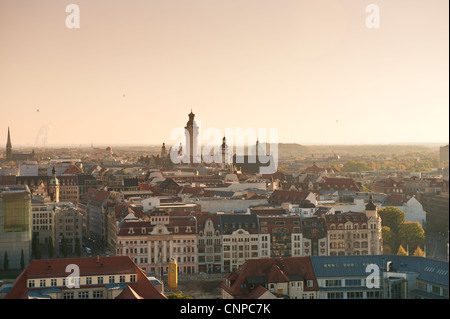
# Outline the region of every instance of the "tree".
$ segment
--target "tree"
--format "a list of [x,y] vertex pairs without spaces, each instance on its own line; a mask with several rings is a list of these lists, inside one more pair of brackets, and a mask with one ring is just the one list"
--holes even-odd
[[32,243],[32,254],[35,260],[36,259],[41,259],[41,255],[40,248],[39,240],[36,234],[33,236]]
[[21,256],[20,265],[22,271],[25,267],[25,263],[24,256],[23,248],[21,251]]
[[354,172],[369,171],[373,171],[373,168],[366,163],[367,162],[359,161],[355,161],[349,160],[347,163],[346,162],[342,168],[343,173],[344,172]]
[[382,222],[382,226],[386,226],[390,228],[390,229],[394,234],[398,234],[399,227],[405,220],[405,216],[404,212],[403,212],[397,208],[391,206],[381,209],[379,212]]
[[192,299],[194,298],[188,295],[182,295],[184,294],[180,291],[177,292],[172,294],[167,295],[167,298],[170,299]]
[[383,249],[384,253],[388,254],[393,251],[395,252],[398,248],[397,238],[396,234],[393,233],[388,226],[382,226]]
[[75,252],[78,257],[82,256],[81,255],[81,243],[79,238],[77,237],[75,241]]
[[413,256],[425,257],[425,255],[422,249],[418,246],[415,251],[414,250]]
[[402,255],[406,256],[407,254],[407,253],[401,244],[398,250],[397,255]]
[[48,254],[50,259],[53,258],[54,249],[53,240],[51,236],[49,236],[48,241]]
[[400,225],[398,233],[398,238],[399,244],[403,245],[403,248],[407,246],[412,248],[417,246],[423,247],[425,242],[425,234],[423,229],[421,225],[417,222],[407,222]]
[[67,242],[63,235],[62,241],[61,239],[61,244],[60,251],[64,258],[66,258],[68,253],[67,244]]
[[7,252],[5,251],[4,257],[4,261],[3,266],[4,270],[9,270],[9,262]]

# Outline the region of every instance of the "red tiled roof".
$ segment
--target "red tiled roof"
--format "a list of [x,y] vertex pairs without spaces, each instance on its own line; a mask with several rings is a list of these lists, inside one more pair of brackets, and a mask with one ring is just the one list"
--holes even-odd
[[99,190],[98,190],[93,199],[95,201],[99,203],[101,203],[103,202],[109,197],[110,193],[109,191]]
[[354,180],[355,179],[349,178],[326,178],[323,183],[321,187],[322,190],[350,190],[359,191],[359,187]]
[[260,285],[258,286],[250,292],[247,299],[258,299],[264,294],[268,291],[266,288]]
[[82,174],[82,170],[78,167],[75,165],[71,165],[62,173],[65,175],[71,175],[78,174]]
[[289,282],[289,279],[285,274],[280,268],[278,265],[274,264],[272,264],[272,266],[269,271],[267,275],[267,281],[268,283],[272,283]]
[[139,295],[128,285],[127,284],[127,288],[122,291],[115,299],[145,299]]
[[67,277],[68,273],[66,271],[66,267],[71,264],[74,264],[78,266],[80,270],[80,276],[84,276],[105,274],[125,274],[136,273],[136,266],[132,260],[127,256],[114,256],[112,257],[107,257],[99,258],[95,257],[79,258],[52,259],[50,260],[32,260],[32,261],[27,268],[27,278]]
[[[309,257],[290,257],[286,258],[275,258],[253,259],[248,260],[236,271],[228,275],[226,280],[221,285],[220,287],[236,298],[249,298],[252,291],[247,282],[247,277],[263,277],[267,278],[265,283],[275,283],[279,281],[284,282],[289,281],[289,276],[295,275],[299,275],[305,280],[313,280],[313,286],[311,287],[304,286],[305,291],[318,291],[318,285],[311,262]],[[231,286],[227,287],[227,281],[231,281]]]

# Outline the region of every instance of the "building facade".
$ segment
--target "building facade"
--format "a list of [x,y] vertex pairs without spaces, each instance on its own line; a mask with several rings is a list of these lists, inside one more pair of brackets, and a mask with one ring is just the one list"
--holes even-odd
[[31,222],[31,195],[28,186],[0,186],[0,264],[3,269],[5,253],[9,264],[9,269],[21,269],[22,254],[25,267],[31,259],[31,241],[32,237]]
[[[86,258],[33,260],[23,272],[19,275],[10,291],[6,295],[5,299],[166,299],[165,295],[159,291],[139,268],[126,256],[101,258],[96,257]],[[76,273],[74,277],[69,276],[71,272]]]

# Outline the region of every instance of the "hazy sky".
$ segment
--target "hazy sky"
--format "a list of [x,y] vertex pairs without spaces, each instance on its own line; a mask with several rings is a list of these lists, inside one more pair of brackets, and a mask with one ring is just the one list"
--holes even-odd
[[[0,0],[0,146],[6,143],[7,127],[11,126],[13,145],[41,143],[54,144],[169,144],[172,129],[186,125],[191,107],[204,128],[213,127],[225,132],[225,128],[278,128],[280,142],[330,144],[420,142],[447,142],[449,131],[449,0],[59,0]],[[67,29],[65,7],[72,3],[79,5],[81,16],[81,29]],[[369,29],[366,25],[366,6],[373,3],[380,7],[380,29]]]

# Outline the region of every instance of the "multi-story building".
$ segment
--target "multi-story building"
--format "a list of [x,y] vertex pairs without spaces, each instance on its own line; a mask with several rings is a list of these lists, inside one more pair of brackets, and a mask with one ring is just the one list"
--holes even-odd
[[223,253],[221,267],[223,271],[228,272],[238,269],[246,260],[270,256],[270,234],[260,234],[258,218],[256,215],[224,214],[220,216],[219,214],[222,239]]
[[9,266],[10,269],[21,269],[22,254],[25,267],[31,259],[31,241],[32,237],[31,222],[31,195],[28,186],[0,186],[0,264],[3,268],[4,263],[5,253],[6,253]]
[[106,232],[106,222],[107,210],[108,206],[114,205],[113,193],[103,190],[98,190],[89,195],[90,197],[87,202],[85,207],[81,210],[85,212],[85,219],[87,235],[92,238],[101,242],[105,242]]
[[320,299],[448,299],[449,269],[449,263],[421,257],[409,256],[381,255],[361,256],[321,256],[311,257],[313,270],[318,282]]
[[405,194],[406,192],[406,188],[404,182],[399,180],[396,180],[392,178],[389,178],[380,180],[374,182],[372,186],[372,191],[375,193],[382,193],[390,195],[393,194]]
[[37,202],[33,200],[32,205],[32,220],[31,224],[32,232],[32,238],[36,238],[40,244],[48,244],[49,237],[53,237],[54,217],[54,207],[51,203]]
[[239,269],[240,270],[229,274],[221,285],[221,299],[316,299],[318,296],[318,286],[311,262],[309,257],[291,257],[289,258],[272,258],[247,260]]
[[270,238],[270,257],[274,258],[281,257],[292,257],[297,247],[301,245],[302,239],[300,217],[298,216],[258,216],[260,228],[260,235],[269,234]]
[[328,255],[328,243],[326,223],[325,219],[320,217],[314,216],[315,217],[302,218],[302,233],[300,234],[301,242],[294,247],[294,254],[291,256],[319,256]]
[[33,260],[15,281],[13,286],[4,299],[166,299],[165,295],[158,290],[146,276],[144,272],[129,258],[125,256],[101,258],[97,257],[85,258]]
[[445,146],[440,147],[440,162],[448,162],[449,160],[449,145],[445,145]]
[[64,239],[66,241],[68,252],[75,253],[76,246],[76,242],[79,241],[80,249],[81,249],[82,234],[83,224],[83,215],[76,209],[69,205],[67,206],[59,205],[55,208],[54,221],[54,235],[53,233],[54,243],[55,247],[60,248]]
[[376,208],[371,199],[367,205],[364,213],[346,213],[325,215],[325,220],[327,225],[328,245],[328,249],[329,255],[377,255],[382,253],[381,220]]
[[179,273],[198,273],[197,250],[197,242],[198,224],[195,218],[191,216],[169,216],[168,212],[158,211],[150,214],[150,221],[128,220],[124,220],[119,226],[119,231],[117,237],[116,255],[121,255],[128,256],[145,271],[152,274],[160,275],[167,272],[172,258],[176,258],[178,266]]
[[221,272],[222,250],[222,240],[220,230],[220,221],[218,215],[199,215],[201,216],[196,216],[199,228],[198,239],[198,266],[199,272],[211,273],[214,272]]

